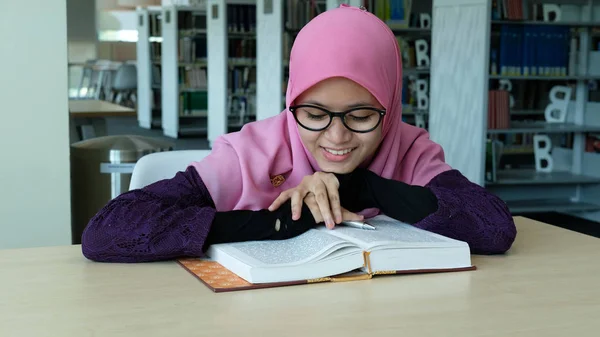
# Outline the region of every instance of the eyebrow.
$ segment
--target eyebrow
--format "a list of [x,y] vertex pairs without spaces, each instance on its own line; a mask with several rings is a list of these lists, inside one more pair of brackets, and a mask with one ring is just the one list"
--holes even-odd
[[[359,101],[345,106],[350,109],[358,107],[373,107],[373,104],[365,101]],[[304,102],[301,104],[309,104],[319,106],[325,108],[330,108],[325,105],[320,103],[321,102],[310,100]]]

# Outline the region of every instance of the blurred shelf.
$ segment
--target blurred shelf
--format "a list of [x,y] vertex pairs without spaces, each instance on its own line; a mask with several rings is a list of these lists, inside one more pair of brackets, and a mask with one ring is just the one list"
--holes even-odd
[[589,27],[600,26],[600,22],[565,21],[563,22],[547,22],[543,21],[523,20],[492,20],[492,25],[529,25],[552,26],[562,26],[585,27]]
[[418,75],[429,74],[430,72],[430,68],[420,68],[416,67],[418,68],[403,68],[402,73],[403,71],[403,76],[410,75]]
[[600,178],[576,174],[566,171],[556,171],[548,173],[538,172],[534,170],[516,169],[512,169],[510,170],[501,170],[497,172],[497,178],[495,182],[486,182],[485,186],[528,185],[547,185],[570,184],[600,184]]
[[402,115],[405,116],[424,115],[428,114],[428,110],[426,109],[419,109],[416,107],[408,105],[403,105],[402,110]]
[[534,153],[533,145],[513,145],[511,146],[507,146],[502,149],[502,155],[530,155]]
[[401,27],[396,27],[390,26],[390,28],[394,34],[395,35],[418,35],[416,36],[423,35],[431,35],[431,28],[408,27],[403,28]]
[[200,34],[206,34],[208,30],[204,29],[180,29],[179,32],[179,37],[193,37]]
[[180,92],[186,92],[190,93],[195,92],[207,92],[207,88],[192,88],[180,87]]
[[510,114],[513,115],[543,115],[545,112],[545,110],[541,109],[523,109],[519,110],[515,109],[514,110],[510,110]]
[[532,133],[575,133],[596,132],[600,132],[600,126],[594,126],[578,125],[570,123],[558,123],[536,122],[511,122],[511,129],[489,129],[487,134],[509,134]]
[[228,32],[228,37],[231,39],[256,39],[256,33],[254,32],[230,32],[229,34]]
[[575,202],[568,199],[538,199],[536,200],[506,201],[507,205],[512,213],[524,213],[547,212],[570,212],[593,211],[600,211],[600,205],[583,202]]
[[187,114],[180,114],[179,117],[182,118],[206,118],[208,114],[208,111],[206,110],[193,110],[191,113]]
[[523,80],[527,80],[548,81],[552,80],[555,81],[566,81],[587,80],[600,80],[600,76],[586,75],[562,76],[535,76],[513,75],[489,75],[489,79],[502,79]]

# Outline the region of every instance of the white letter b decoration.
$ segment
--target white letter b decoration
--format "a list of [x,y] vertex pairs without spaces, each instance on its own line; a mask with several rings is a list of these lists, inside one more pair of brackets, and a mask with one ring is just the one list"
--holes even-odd
[[429,13],[422,13],[419,15],[420,23],[420,27],[423,29],[429,29],[431,26],[431,17]]
[[[549,96],[550,102],[545,110],[545,118],[547,122],[552,123],[565,123],[568,107],[568,105],[571,98],[572,90],[570,87],[562,86],[554,86],[550,91]],[[557,96],[558,94],[562,94],[562,98]]]
[[428,54],[429,50],[428,42],[424,39],[420,39],[415,41],[416,53],[415,51],[417,62],[417,67],[429,67],[430,63],[430,59]]
[[561,21],[561,11],[560,7],[556,4],[543,4],[543,17],[545,22],[556,22]]
[[550,139],[547,135],[534,135],[534,151],[535,163],[536,171],[541,172],[552,172],[553,168],[553,159],[550,153],[552,147],[552,143]]
[[422,79],[418,79],[416,82],[416,88],[417,108],[420,110],[424,110],[428,109],[428,83],[426,80]]

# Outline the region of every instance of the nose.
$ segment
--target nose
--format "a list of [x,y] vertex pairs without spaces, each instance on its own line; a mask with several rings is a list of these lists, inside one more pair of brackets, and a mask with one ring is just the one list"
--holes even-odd
[[350,141],[352,137],[352,132],[346,128],[343,124],[342,120],[339,118],[333,118],[331,124],[326,131],[326,136],[332,143],[337,144],[341,144]]

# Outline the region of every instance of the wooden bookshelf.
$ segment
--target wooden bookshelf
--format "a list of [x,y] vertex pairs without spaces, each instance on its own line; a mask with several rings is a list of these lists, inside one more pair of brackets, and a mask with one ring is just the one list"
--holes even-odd
[[[540,5],[557,1],[535,1],[536,7],[526,0],[510,2],[523,7],[501,8],[508,1],[466,0],[438,0],[434,3],[432,65],[433,69],[452,68],[451,72],[432,73],[430,124],[431,138],[442,145],[449,164],[462,172],[472,181],[484,186],[505,200],[513,213],[562,212],[600,222],[600,154],[589,147],[589,140],[600,135],[600,102],[590,101],[590,92],[596,90],[593,85],[600,77],[590,73],[590,51],[598,48],[592,33],[600,23],[600,18],[592,18],[591,4],[598,5],[596,1],[570,2],[562,22],[545,22],[539,16],[542,12]],[[565,104],[567,113],[564,122],[546,120],[545,111],[551,104],[549,92],[558,85],[571,89],[571,99]],[[533,139],[537,135],[543,135],[553,143],[549,156],[554,168],[548,172],[536,169]],[[490,155],[488,141],[498,144],[499,161],[486,160]],[[539,44],[530,38],[542,33],[551,43]],[[512,151],[519,148],[525,151]]]
[[[421,16],[432,16],[432,0],[410,1],[404,1],[402,5],[403,17],[395,16],[393,8],[397,3],[392,4],[393,0],[371,1],[367,0],[361,5],[387,23],[398,41],[403,63],[403,90],[402,94],[403,112],[403,121],[427,129],[429,113],[430,75],[431,68],[427,65],[419,64],[417,55],[418,41],[426,42],[427,50],[425,54],[430,61],[432,40],[431,20],[421,20]],[[417,93],[419,84],[427,87],[423,95]],[[425,99],[419,96],[426,96]],[[423,102],[419,103],[420,98]]]
[[136,45],[137,61],[137,99],[138,121],[140,127],[147,129],[161,126],[161,58],[162,36],[162,11],[161,7],[152,6],[150,7],[139,7],[136,9],[138,38]]
[[289,56],[293,42],[300,29],[314,17],[327,9],[337,7],[341,3],[351,3],[358,2],[357,0],[345,1],[318,0],[313,2],[304,0],[269,1],[272,6],[266,7],[263,1],[257,1],[257,21],[262,23],[257,28],[257,69],[256,92],[256,119],[259,120],[271,117],[280,113],[285,109],[285,96],[287,85],[289,69]]
[[[285,94],[287,86],[288,76],[289,55],[294,39],[301,28],[315,16],[324,11],[338,7],[343,3],[355,6],[361,6],[372,12],[379,6],[385,6],[388,0],[374,2],[362,0],[324,0],[313,2],[303,0],[291,0],[280,2],[273,2],[273,7],[265,8],[261,0],[257,4],[257,20],[264,23],[257,28],[257,119],[264,119],[280,113],[285,107]],[[427,39],[430,47],[431,28],[421,28],[416,22],[411,25],[399,26],[383,17],[381,19],[390,23],[390,27],[395,33],[399,39],[405,38],[408,43],[404,73],[406,81],[405,88],[407,95],[404,111],[405,120],[410,123],[424,121],[419,124],[426,125],[427,117],[427,110],[419,109],[415,100],[410,98],[410,88],[414,88],[414,82],[418,79],[429,79],[430,67],[420,67],[415,63],[414,48],[414,39]],[[419,3],[414,13],[430,13],[431,1],[425,1],[429,3]],[[266,68],[270,71],[260,71]],[[279,53],[280,58],[276,57]]]
[[256,0],[209,0],[207,6],[210,13],[207,23],[208,35],[208,118],[207,123],[208,127],[207,136],[210,147],[217,137],[228,132],[237,130],[246,123],[255,120],[256,110],[256,71],[257,67],[256,48]]
[[208,0],[197,6],[172,5],[163,7],[163,32],[162,69],[163,105],[162,124],[164,135],[175,138],[184,136],[207,137],[210,144],[219,136],[241,126],[245,123],[254,119],[255,81],[256,74],[255,29],[256,25],[255,0]]
[[207,25],[206,6],[189,6],[171,5],[162,7],[163,36],[162,51],[162,128],[165,135],[174,138],[189,134],[194,135],[202,135],[206,133],[206,123],[200,116],[206,116],[207,104],[207,52],[208,48],[207,39]]

